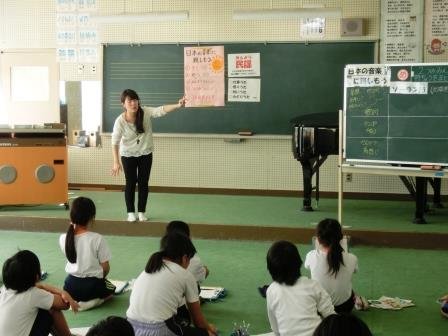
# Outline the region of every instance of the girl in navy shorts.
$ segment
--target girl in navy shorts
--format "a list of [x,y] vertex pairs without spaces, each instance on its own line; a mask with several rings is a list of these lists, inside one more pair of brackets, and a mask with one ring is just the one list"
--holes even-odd
[[89,228],[93,224],[96,213],[95,205],[91,199],[84,197],[77,197],[72,204],[70,214],[71,223],[66,234],[61,235],[59,240],[60,246],[67,259],[67,263],[65,269],[68,274],[65,280],[64,289],[76,300],[80,302],[80,310],[86,310],[102,303],[113,296],[116,287],[105,278],[110,271],[109,261],[111,257],[111,252],[105,240],[100,234],[90,231]]

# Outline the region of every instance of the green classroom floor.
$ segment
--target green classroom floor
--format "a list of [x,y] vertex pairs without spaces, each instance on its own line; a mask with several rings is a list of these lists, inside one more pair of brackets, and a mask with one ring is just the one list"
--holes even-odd
[[[360,271],[353,279],[356,292],[372,300],[383,295],[413,299],[417,306],[399,311],[383,311],[375,309],[355,313],[366,321],[376,335],[392,336],[445,335],[448,328],[448,321],[440,316],[436,299],[448,291],[448,242],[445,249],[435,251],[431,250],[369,247],[355,245],[351,250],[359,257]],[[315,212],[299,212],[302,201],[299,197],[237,196],[185,194],[151,193],[149,203],[149,215],[152,222],[166,223],[174,219],[181,219],[193,225],[198,224],[220,224],[233,227],[246,226],[253,227],[256,236],[258,227],[313,229],[319,220],[326,217],[337,217],[337,199],[322,199]],[[228,295],[222,302],[205,304],[203,309],[208,319],[217,325],[223,335],[229,335],[234,322],[247,321],[253,334],[268,331],[265,301],[258,293],[257,286],[268,283],[269,279],[265,264],[265,253],[272,242],[254,241],[193,239],[201,257],[211,270],[211,274],[204,284],[224,286],[228,289]],[[427,225],[412,224],[414,209],[413,202],[393,201],[345,200],[343,225],[351,229],[406,233],[410,232],[433,233],[442,236],[448,234],[448,208],[435,209],[426,215]],[[0,230],[0,261],[4,260],[20,248],[34,250],[39,256],[44,269],[49,272],[48,282],[61,286],[64,278],[64,257],[57,244],[58,233],[25,232]],[[119,236],[107,236],[113,255],[110,278],[121,280],[135,278],[142,270],[150,254],[156,250],[159,238]],[[122,192],[76,190],[70,192],[70,199],[80,195],[91,197],[97,205],[97,219],[106,221],[101,225],[120,225],[125,232],[129,225],[138,226],[143,224],[124,222],[125,212]],[[23,230],[20,226],[24,217],[34,220],[45,218],[56,218],[63,223],[58,228],[65,230],[69,213],[62,208],[52,205],[34,206],[0,206],[0,224],[15,219],[14,230]],[[126,293],[97,309],[75,315],[70,311],[65,314],[72,327],[87,326],[104,317],[113,314],[124,316],[130,293]],[[303,257],[310,245],[299,245]],[[36,223],[34,231],[41,231]]]
[[[359,257],[360,271],[354,278],[354,287],[357,292],[370,299],[385,295],[412,299],[417,306],[399,311],[385,311],[372,308],[364,312],[356,312],[369,326],[375,336],[419,336],[423,335],[444,336],[448,328],[448,321],[440,316],[436,298],[448,291],[447,281],[448,275],[448,251],[439,251],[362,247],[353,247],[351,251]],[[222,335],[229,335],[234,322],[246,321],[251,324],[250,330],[254,334],[268,331],[269,326],[266,314],[265,300],[257,293],[256,286],[270,282],[266,269],[265,256],[270,242],[224,241],[194,239],[194,241],[201,257],[212,272],[204,284],[225,286],[228,290],[228,296],[220,302],[204,304],[203,310],[208,320],[217,325]],[[64,277],[64,255],[58,250],[58,233],[37,233],[10,231],[0,231],[0,261],[4,260],[21,248],[34,250],[40,258],[43,269],[49,273],[48,282],[58,286],[62,285]],[[157,248],[159,238],[106,236],[113,253],[110,278],[124,280],[136,277],[142,270],[150,254]],[[87,326],[104,317],[112,314],[124,316],[128,305],[129,293],[124,293],[102,306],[90,311],[73,314],[70,310],[64,313],[71,327]],[[299,245],[302,257],[309,249],[310,245]]]
[[[148,209],[150,220],[156,222],[168,222],[174,219],[181,219],[191,224],[213,224],[302,228],[312,228],[320,219],[328,217],[337,218],[337,199],[321,199],[315,212],[304,212],[300,211],[302,199],[298,197],[246,196],[158,193],[151,193],[149,198]],[[412,223],[414,216],[415,207],[413,201],[379,201],[346,199],[343,203],[343,225],[348,228],[360,230],[374,230],[404,232],[448,233],[448,208],[438,209],[432,209],[425,217],[429,224],[417,225]],[[126,212],[122,192],[104,191],[77,191],[70,191],[70,199],[79,196],[86,196],[92,198],[97,206],[97,219],[124,221],[126,217]],[[38,206],[0,206],[0,216],[25,217],[23,216],[38,217],[68,218],[68,213],[61,207],[54,205],[42,205]]]

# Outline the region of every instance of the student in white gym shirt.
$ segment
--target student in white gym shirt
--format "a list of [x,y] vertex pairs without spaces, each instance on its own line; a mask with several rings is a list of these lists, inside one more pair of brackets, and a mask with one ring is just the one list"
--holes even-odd
[[326,291],[322,288],[318,282],[301,275],[300,269],[302,265],[302,261],[299,253],[295,245],[287,241],[277,241],[270,248],[267,255],[267,267],[272,277],[273,281],[269,286],[266,293],[268,318],[272,329],[275,335],[288,336],[311,336],[316,328],[320,323],[322,318],[335,313],[329,296]]
[[[163,237],[161,243],[162,249],[152,255],[148,261],[144,271],[138,276],[133,286],[130,298],[130,304],[126,314],[129,321],[133,326],[137,336],[178,335],[191,336],[213,336],[217,334],[215,327],[207,322],[201,311],[196,281],[191,273],[187,270],[190,260],[197,251],[188,236],[178,233],[171,233]],[[177,319],[177,310],[185,300],[195,326],[181,324]]]
[[343,237],[341,226],[337,220],[333,219],[324,219],[317,225],[317,239],[318,243],[316,248],[308,253],[305,260],[305,268],[310,269],[311,273],[311,278],[319,282],[330,296],[333,304],[337,313],[347,313],[351,312],[355,304],[355,295],[352,288],[352,276],[358,269],[358,261],[356,256],[344,250],[341,244]]
[[2,275],[4,284],[0,290],[0,335],[5,336],[35,336],[48,335],[50,331],[60,336],[71,336],[70,331],[62,311],[70,307],[76,312],[78,308],[78,304],[71,297],[68,293],[52,286],[40,282],[41,274],[40,262],[37,256],[32,252],[28,250],[21,250],[5,261],[2,271]]

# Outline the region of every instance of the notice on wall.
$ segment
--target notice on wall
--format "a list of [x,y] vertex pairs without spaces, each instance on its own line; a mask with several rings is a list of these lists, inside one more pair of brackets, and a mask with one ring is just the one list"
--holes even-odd
[[68,12],[75,11],[77,10],[78,0],[56,0],[56,10],[59,12]]
[[361,64],[359,65],[348,65],[345,69],[345,76],[344,87],[374,87],[389,86],[391,74],[390,67],[382,65]]
[[56,50],[58,62],[73,63],[98,63],[99,59],[99,40],[97,27],[90,21],[90,12],[98,10],[96,0],[56,0],[56,42],[58,47]]
[[398,63],[423,62],[423,55],[422,51],[423,43],[423,2],[419,0],[385,0],[381,2],[381,34],[380,57],[381,63]]
[[60,30],[56,32],[56,40],[58,45],[76,45],[77,43],[77,34],[76,30]]
[[249,77],[260,76],[260,53],[247,53],[243,54],[228,54],[228,77]]
[[228,101],[241,102],[260,102],[260,79],[256,78],[228,78]]
[[425,3],[425,52],[425,56],[429,56],[430,59],[434,61],[446,61],[448,58],[447,52],[448,42],[448,2],[439,0],[426,0]]
[[300,24],[300,37],[304,39],[322,39],[325,35],[325,18],[304,18],[306,19],[301,19]]
[[78,62],[83,63],[95,63],[98,61],[99,57],[98,52],[98,48],[90,46],[85,46],[87,47],[79,47],[78,50]]
[[224,106],[224,70],[225,66],[224,59],[224,46],[200,46],[196,47],[184,47],[184,83],[186,99],[186,107],[219,106]]
[[77,62],[77,49],[72,47],[60,47],[56,49],[57,58],[58,62],[71,63]]
[[76,14],[70,13],[57,13],[56,16],[56,20],[57,28],[58,30],[62,28],[76,28],[78,19]]

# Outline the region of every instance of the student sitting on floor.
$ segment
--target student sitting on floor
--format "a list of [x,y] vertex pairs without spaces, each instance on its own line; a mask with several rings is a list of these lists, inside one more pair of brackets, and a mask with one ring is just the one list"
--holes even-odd
[[[134,283],[130,298],[130,304],[126,314],[128,319],[134,328],[136,336],[179,335],[216,335],[216,328],[207,322],[201,311],[196,281],[191,273],[187,269],[190,260],[196,252],[195,248],[190,239],[184,235],[176,232],[163,236],[161,244],[161,251],[153,253],[148,261],[144,271],[138,276]],[[195,327],[187,326],[179,324],[176,317],[178,309],[182,304],[185,299]]]
[[358,336],[372,336],[372,334],[368,327],[362,320],[355,316],[351,314],[346,314],[334,314],[329,316],[322,320],[322,321],[316,329],[313,336],[339,336],[343,335]]
[[330,297],[317,281],[313,280],[301,275],[300,269],[302,265],[302,261],[296,246],[290,242],[286,241],[277,241],[270,248],[267,255],[267,267],[272,277],[273,281],[269,286],[266,293],[268,318],[272,329],[275,335],[289,336],[311,336],[321,321],[321,316],[325,317],[335,313]]
[[47,335],[53,331],[56,335],[67,336],[71,335],[64,316],[61,310],[68,309],[70,305],[74,311],[77,311],[78,306],[68,293],[46,284],[39,283],[41,274],[40,263],[38,257],[32,252],[28,250],[23,250],[18,252],[13,256],[6,260],[3,266],[2,273],[4,285],[0,291],[0,335],[5,336],[36,336]]
[[336,312],[351,312],[355,303],[355,296],[352,289],[352,279],[353,273],[357,271],[358,267],[357,257],[350,253],[344,251],[340,243],[343,237],[341,226],[337,220],[333,219],[324,219],[317,225],[317,238],[319,245],[317,248],[309,252],[306,256],[304,266],[311,271],[311,278],[319,282],[321,286],[325,289],[330,296]]
[[[209,272],[207,266],[203,265],[200,258],[196,252],[191,259],[187,270],[191,272],[195,279],[198,285],[198,291],[200,294],[200,283],[208,276]],[[185,222],[176,220],[169,223],[166,228],[166,234],[168,234],[176,232],[184,235],[190,238],[190,231],[189,226]],[[178,320],[181,324],[188,325],[191,323],[191,320],[189,312],[184,301],[178,309],[177,314]],[[165,247],[161,246],[162,250]]]
[[441,313],[444,317],[448,318],[448,294],[439,299],[439,300],[441,304]]
[[[192,273],[196,280],[199,285],[204,279],[205,280],[209,274],[208,268],[202,262],[200,258],[196,252],[193,257],[190,259],[190,263],[187,269]],[[176,220],[177,221],[172,221],[167,225],[166,230],[166,234],[174,232],[178,232],[185,235],[190,238],[190,231],[189,226],[185,222]]]
[[93,224],[96,213],[96,209],[95,205],[91,199],[84,197],[78,197],[72,202],[70,214],[71,222],[66,234],[61,235],[59,241],[60,246],[68,261],[65,268],[68,275],[65,280],[64,285],[64,289],[69,292],[74,299],[80,302],[80,310],[87,310],[102,303],[113,296],[116,287],[106,279],[110,269],[109,261],[111,257],[111,252],[105,240],[100,234],[90,231],[88,227]]
[[124,318],[116,316],[110,316],[100,321],[90,328],[85,336],[134,336],[135,334],[132,325]]

